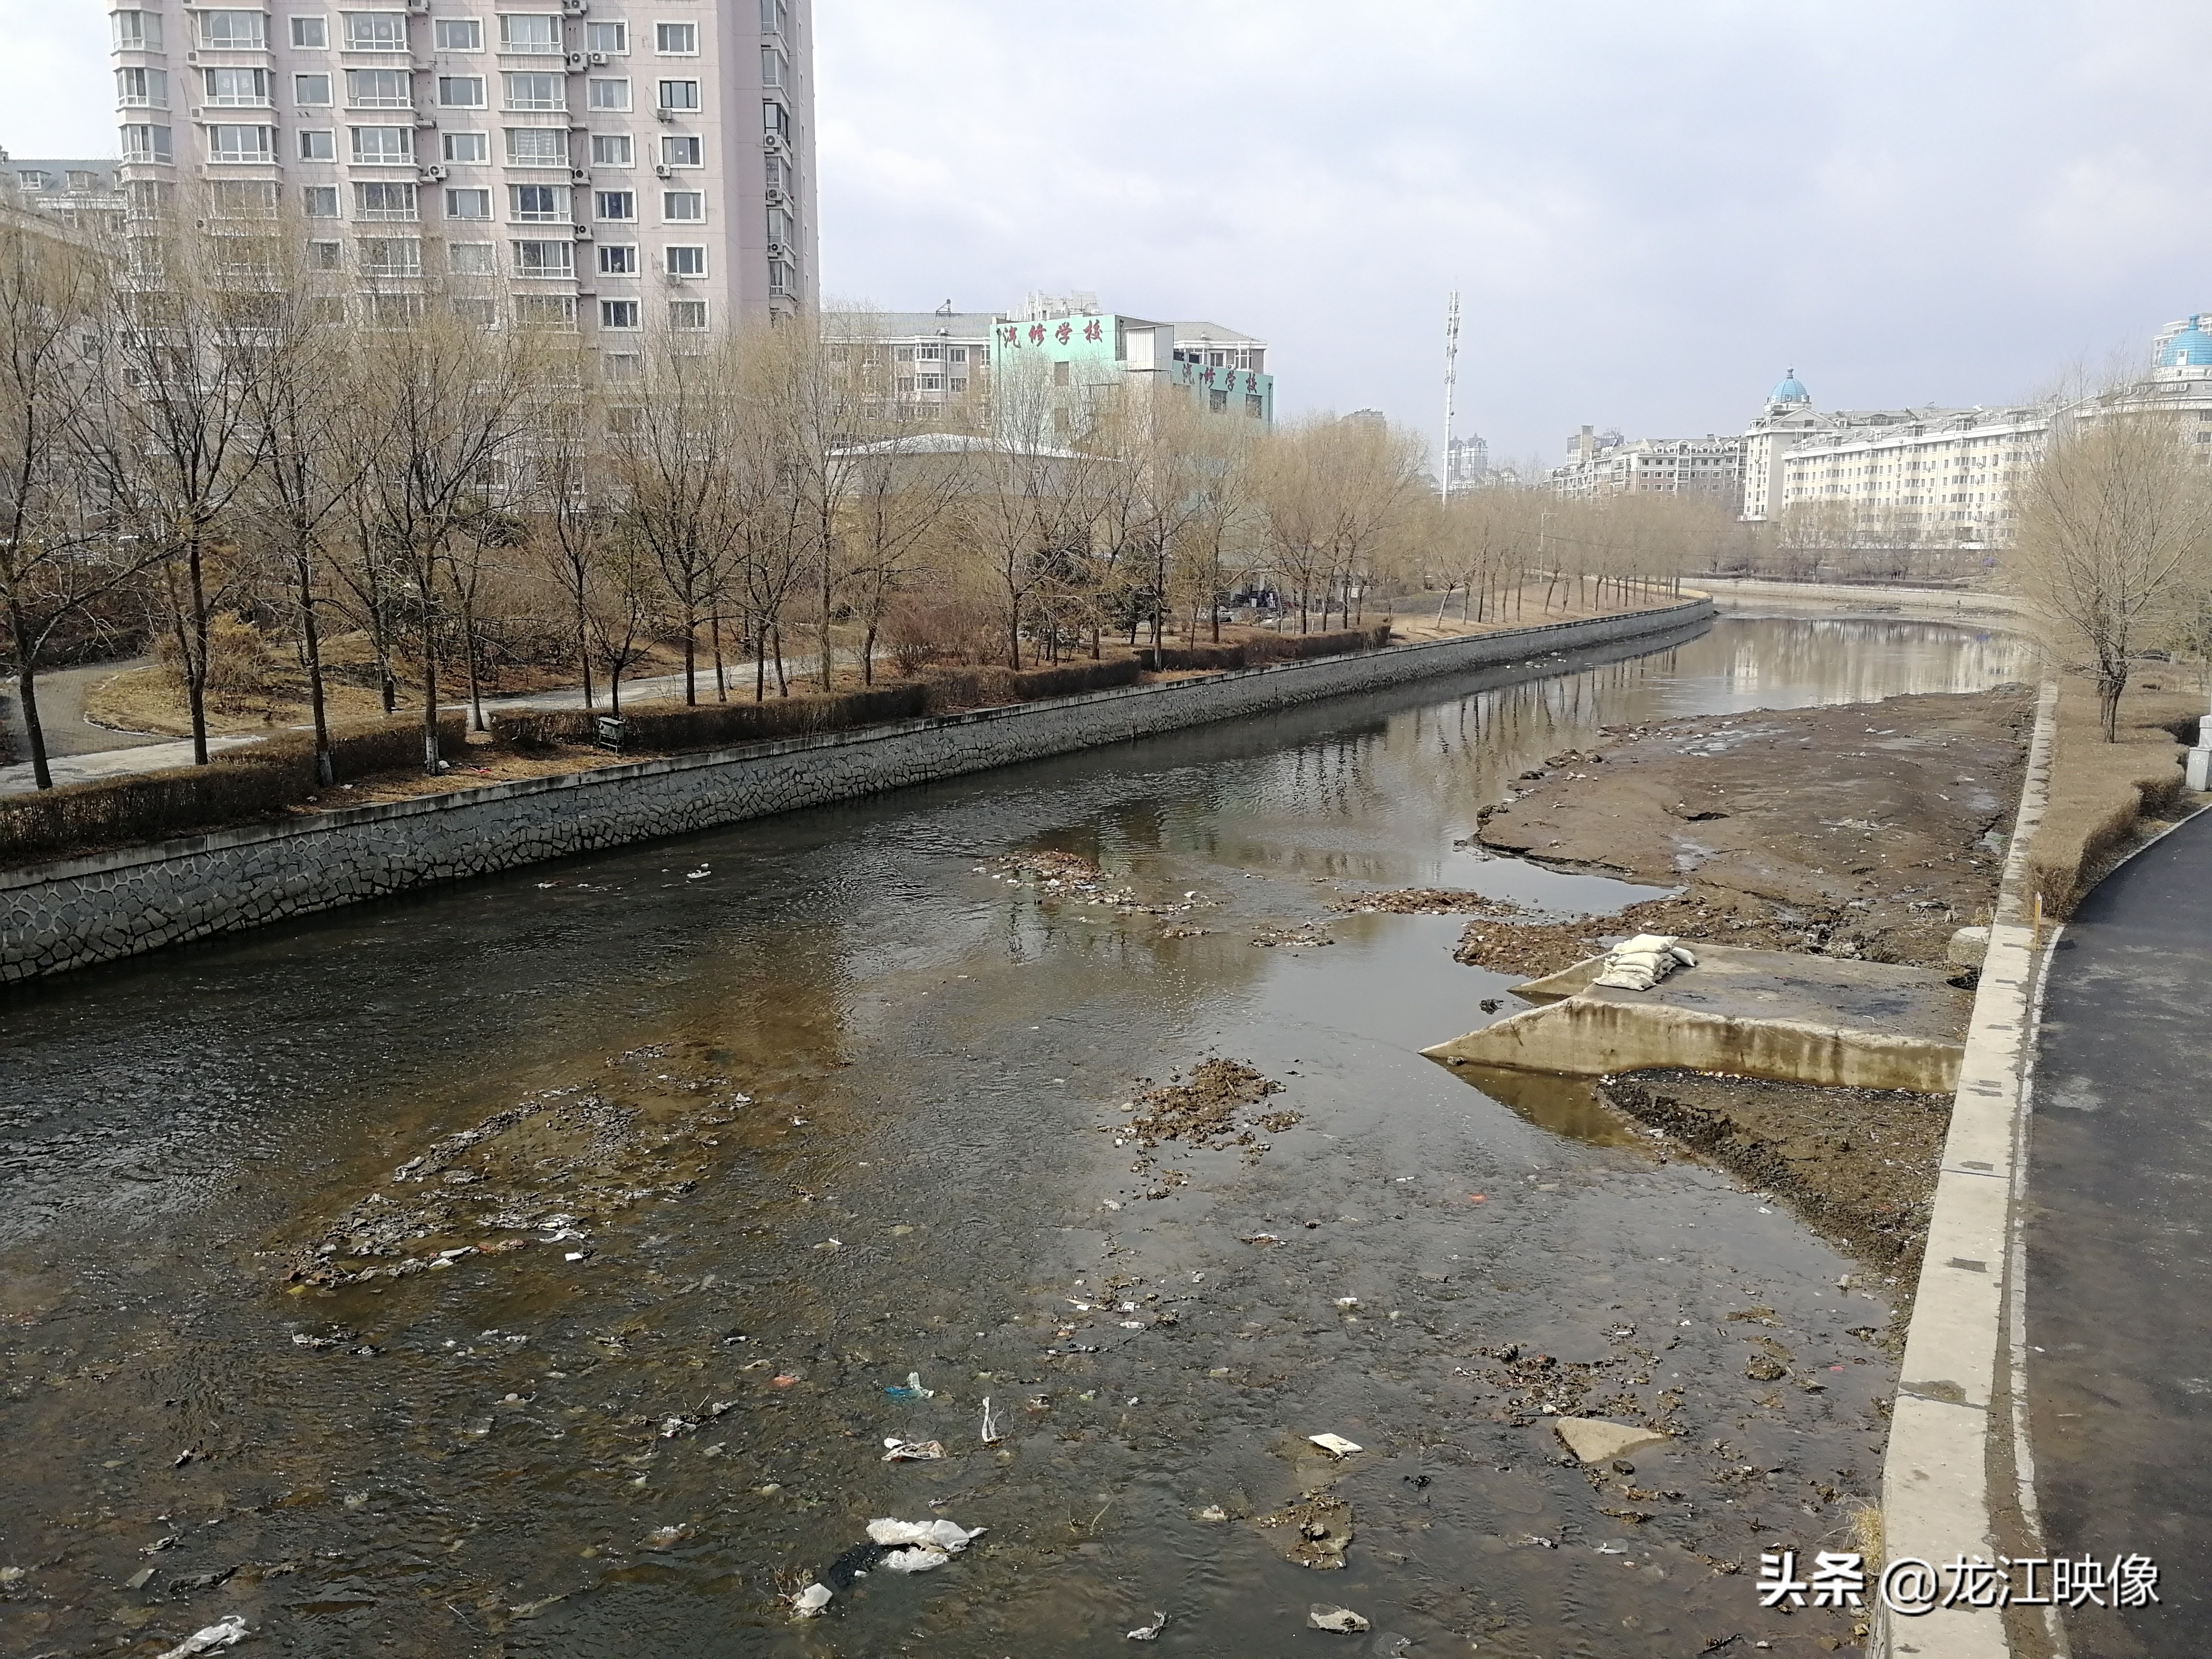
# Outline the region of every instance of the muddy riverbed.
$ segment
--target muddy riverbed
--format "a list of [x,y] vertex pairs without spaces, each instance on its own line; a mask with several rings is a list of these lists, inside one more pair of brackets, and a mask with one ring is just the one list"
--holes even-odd
[[[232,1612],[273,1652],[452,1655],[1106,1655],[1165,1613],[1152,1651],[1261,1658],[1303,1644],[1365,1652],[1682,1656],[1724,1640],[1804,1656],[1850,1647],[1848,1620],[1757,1611],[1758,1551],[1839,1547],[1874,1485],[1886,1428],[1885,1274],[1819,1237],[1767,1194],[1603,1111],[1492,1099],[1417,1053],[1480,1020],[1512,976],[1450,963],[1465,915],[1357,913],[1363,890],[1455,888],[1548,915],[1613,910],[1660,890],[1458,848],[1518,774],[1622,722],[1999,684],[2021,672],[2010,642],[1917,623],[1751,619],[1643,657],[1440,684],[554,866],[151,958],[15,994],[0,1008],[0,1423],[10,1467],[0,1536],[0,1653],[157,1652]],[[933,1571],[831,1574],[883,1516],[987,1530]],[[1574,1463],[1547,1422],[1562,1413],[1654,1424],[1669,1440],[1598,1468]],[[1373,1626],[1357,1639],[1305,1628],[1313,1603],[1353,1608]],[[820,1616],[794,1620],[788,1595],[842,1576]],[[886,1461],[886,1439],[945,1454]]]

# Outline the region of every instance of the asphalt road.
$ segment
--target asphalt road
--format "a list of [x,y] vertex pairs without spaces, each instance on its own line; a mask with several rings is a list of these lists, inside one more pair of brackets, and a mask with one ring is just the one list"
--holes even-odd
[[2095,890],[2062,936],[2049,980],[2039,1047],[2026,1236],[2028,1403],[2038,1497],[2053,1557],[2149,1556],[2159,1565],[2158,1606],[2117,1610],[2085,1605],[2065,1614],[2071,1651],[2085,1659],[2202,1659],[2212,1599],[2212,813],[2202,814],[2136,857]]

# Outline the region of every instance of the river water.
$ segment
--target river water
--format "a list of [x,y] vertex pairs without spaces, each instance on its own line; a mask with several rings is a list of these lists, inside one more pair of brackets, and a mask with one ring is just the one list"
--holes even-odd
[[[1437,682],[516,873],[75,975],[0,1002],[0,1655],[157,1650],[233,1611],[275,1652],[314,1655],[1107,1655],[1164,1612],[1154,1651],[1252,1659],[1293,1651],[1685,1656],[1732,1633],[1809,1655],[1850,1636],[1838,1617],[1756,1609],[1759,1549],[1838,1547],[1876,1479],[1893,1368],[1868,1338],[1889,1304],[1782,1206],[1568,1100],[1492,1101],[1416,1052],[1482,1022],[1507,981],[1450,961],[1460,919],[1334,912],[1361,889],[1449,884],[1559,909],[1608,909],[1647,890],[1455,848],[1516,773],[1615,722],[1990,686],[2027,672],[2014,640],[1914,622],[1735,617],[1663,649]],[[1248,1061],[1284,1085],[1261,1109],[1297,1121],[1226,1149],[1122,1145],[1123,1102],[1210,1054]],[[988,1528],[968,1552],[925,1576],[872,1571],[802,1623],[782,1598],[858,1543],[878,1516]],[[1000,878],[988,860],[1043,848],[1085,854],[1163,914],[1130,913]],[[1565,1465],[1542,1409],[1666,1420],[1676,1438],[1596,1473]],[[1340,1571],[1285,1559],[1299,1530],[1259,1520],[1326,1488],[1357,1530]],[[328,1236],[354,1264],[520,1238],[435,1269],[333,1285],[292,1276]],[[380,1259],[344,1234],[435,1199],[445,1218]],[[1304,1629],[1311,1602],[1351,1606],[1374,1625],[1357,1638]],[[941,1443],[941,1461],[884,1462],[884,1438]],[[1758,1352],[1790,1355],[1778,1385],[1746,1377]],[[1304,1439],[1326,1431],[1365,1448],[1337,1463]]]

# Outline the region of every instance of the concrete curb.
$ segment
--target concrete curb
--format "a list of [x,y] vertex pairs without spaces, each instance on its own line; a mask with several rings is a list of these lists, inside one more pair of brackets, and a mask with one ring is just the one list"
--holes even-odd
[[[2033,1052],[2030,1024],[2040,946],[2024,903],[2027,847],[2045,809],[2058,687],[2048,680],[2041,689],[2021,795],[1970,1023],[1896,1399],[1881,1488],[1885,1553],[1890,1561],[1911,1557],[1938,1565],[1963,1553],[1995,1561],[1998,1510],[2015,1509],[2016,1494],[1993,1487],[1993,1453],[2010,1451],[2013,1413],[1996,1407],[2014,1385],[2006,1312],[2015,1291],[2014,1217],[2025,1182],[2023,1080]],[[1875,1601],[1869,1656],[1930,1656],[1946,1659],[2008,1659],[2011,1650],[1999,1610],[1943,1607],[1908,1619]]]

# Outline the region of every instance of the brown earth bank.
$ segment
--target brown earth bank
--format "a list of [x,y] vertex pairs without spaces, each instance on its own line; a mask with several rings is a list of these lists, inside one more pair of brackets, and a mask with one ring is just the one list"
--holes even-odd
[[1606,728],[1604,744],[1556,756],[1516,781],[1517,793],[1484,815],[1473,843],[1556,868],[1602,872],[1680,889],[1608,917],[1527,924],[1485,918],[1468,926],[1458,960],[1499,971],[1540,975],[1595,953],[1603,939],[1647,930],[1753,948],[1800,951],[1923,966],[1940,966],[1954,929],[1990,920],[2033,717],[2033,693],[2015,685],[1975,695],[1926,695],[1796,711],[1765,711]]
[[1650,1070],[1600,1079],[1599,1096],[1614,1109],[1688,1147],[1787,1204],[1812,1230],[1831,1239],[1889,1281],[1899,1334],[1909,1317],[1952,1103],[1949,1096],[1794,1084],[1674,1070]]

